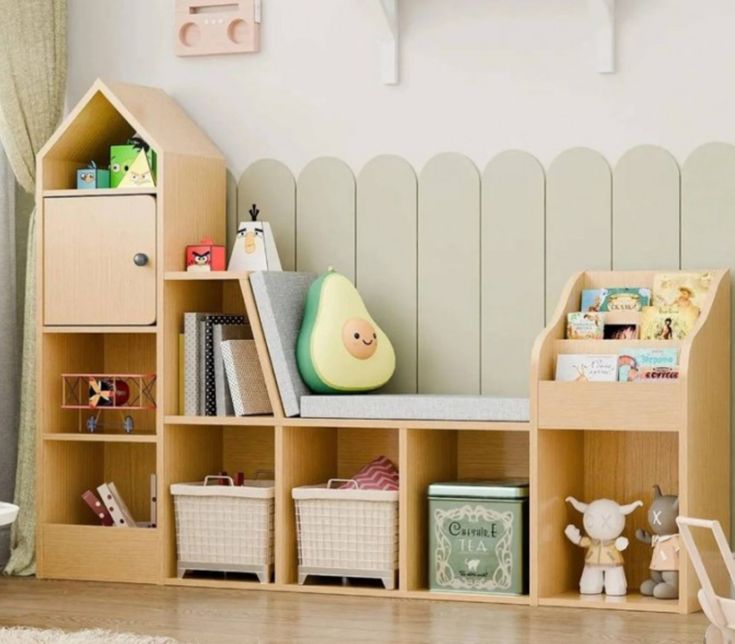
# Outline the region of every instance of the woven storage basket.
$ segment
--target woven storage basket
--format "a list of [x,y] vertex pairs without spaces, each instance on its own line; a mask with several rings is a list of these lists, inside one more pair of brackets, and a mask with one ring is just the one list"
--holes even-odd
[[[231,477],[208,477],[201,483],[172,484],[170,493],[174,496],[178,555],[178,575],[182,578],[186,571],[210,571],[255,573],[263,584],[270,581],[273,565],[274,499],[274,481],[258,480],[246,480],[243,486],[234,486]],[[229,485],[208,485],[210,480],[225,480]]]
[[303,584],[309,575],[315,575],[380,579],[388,590],[395,588],[395,575],[398,565],[398,491],[367,490],[357,489],[355,481],[351,481],[355,487],[346,489],[336,489],[331,486],[344,480],[332,479],[327,485],[298,487],[291,490],[295,502],[297,522],[299,566],[299,583]]

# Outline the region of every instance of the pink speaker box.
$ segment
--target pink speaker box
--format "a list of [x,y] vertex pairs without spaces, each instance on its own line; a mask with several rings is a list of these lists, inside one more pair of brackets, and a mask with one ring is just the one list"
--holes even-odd
[[176,0],[176,55],[181,56],[192,56],[252,52],[260,51],[261,0],[239,0],[235,1],[219,0]]

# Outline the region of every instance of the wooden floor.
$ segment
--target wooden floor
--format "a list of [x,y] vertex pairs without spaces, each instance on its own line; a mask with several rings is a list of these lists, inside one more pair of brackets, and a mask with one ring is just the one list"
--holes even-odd
[[41,581],[33,579],[0,578],[0,626],[18,625],[75,630],[94,627],[153,635],[167,635],[185,643],[210,644],[248,643],[349,644],[375,643],[426,644],[580,644],[584,642],[599,644],[623,643],[650,644],[701,643],[707,620],[700,614],[689,616],[612,611],[484,605],[480,604],[310,595],[306,594],[219,590],[79,582]]

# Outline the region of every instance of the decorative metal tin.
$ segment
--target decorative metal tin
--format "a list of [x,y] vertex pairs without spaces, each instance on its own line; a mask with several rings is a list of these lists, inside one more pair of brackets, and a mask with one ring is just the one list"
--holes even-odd
[[528,480],[516,480],[494,481],[466,481],[435,483],[429,486],[429,573],[431,590],[440,591],[498,594],[523,594],[528,592]]

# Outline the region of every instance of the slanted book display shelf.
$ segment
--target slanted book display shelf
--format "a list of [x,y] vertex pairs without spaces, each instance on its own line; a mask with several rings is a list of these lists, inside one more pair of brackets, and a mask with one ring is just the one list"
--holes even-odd
[[[682,576],[682,600],[667,603],[632,595],[619,601],[582,601],[576,591],[582,553],[566,541],[562,530],[572,517],[563,499],[571,493],[585,500],[604,493],[620,500],[649,496],[652,483],[681,494],[683,512],[729,521],[729,284],[727,275],[718,273],[697,330],[680,345],[682,377],[674,383],[553,383],[555,356],[560,352],[607,352],[604,341],[570,344],[563,339],[566,311],[577,310],[582,286],[650,286],[652,273],[584,273],[570,281],[552,323],[539,337],[531,364],[531,422],[470,422],[285,418],[247,274],[182,272],[185,246],[203,237],[225,242],[225,163],[217,149],[168,96],[156,89],[97,82],[39,154],[38,190],[39,222],[38,573],[39,577],[520,604],[571,605],[683,612],[695,609],[695,580],[688,569]],[[530,594],[522,596],[475,595],[429,592],[427,486],[433,482],[469,478],[493,479],[530,477]],[[348,477],[379,454],[387,456],[400,467],[398,588],[323,582],[298,586],[295,514],[291,488]],[[223,470],[253,476],[258,469],[275,472],[275,574],[269,584],[235,576],[177,577],[175,526],[170,484],[199,480]],[[179,341],[185,311],[244,313],[251,325],[273,412],[269,416],[211,417],[179,416]],[[80,430],[77,411],[61,409],[62,373],[156,373],[156,409],[137,411],[132,435],[110,426],[95,434]],[[93,159],[103,166],[107,147],[125,140],[137,131],[159,155],[155,189],[73,191],[75,170]],[[114,480],[137,520],[148,520],[150,473],[158,477],[158,522],[156,528],[107,528],[96,525],[80,494],[104,481]],[[632,544],[626,563],[632,590],[647,569],[647,552],[633,541],[632,532],[645,518],[642,510],[626,528]],[[148,256],[142,267],[132,260],[140,252]]]

